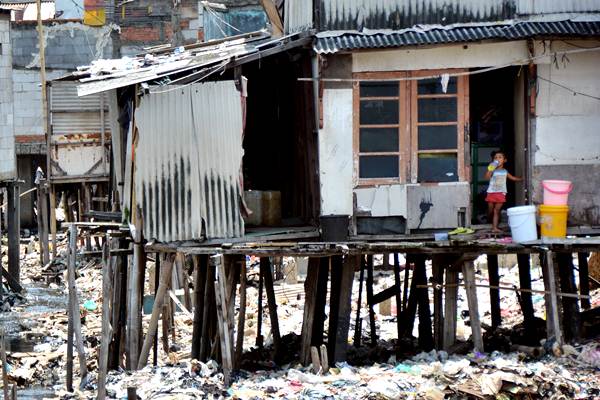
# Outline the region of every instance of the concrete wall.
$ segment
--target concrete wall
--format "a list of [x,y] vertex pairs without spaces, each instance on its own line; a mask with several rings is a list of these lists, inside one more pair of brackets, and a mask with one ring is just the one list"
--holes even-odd
[[[600,187],[597,183],[600,170],[600,135],[597,130],[600,125],[600,101],[581,95],[574,95],[573,90],[600,98],[600,52],[592,51],[575,54],[570,54],[565,58],[560,57],[555,62],[549,58],[538,60],[538,92],[536,104],[536,117],[533,123],[534,156],[533,199],[535,203],[543,202],[541,181],[545,179],[561,179],[574,181],[574,188],[569,198],[570,213],[569,224],[600,225]],[[550,47],[553,51],[578,49],[582,47],[595,47],[600,45],[600,41],[578,41],[574,46],[561,42],[553,42]],[[543,54],[544,46],[540,43],[536,43],[536,54]],[[542,80],[543,77],[564,87]]]
[[12,53],[10,35],[10,14],[0,13],[0,181],[12,179],[16,178],[16,160],[13,127],[13,115],[12,68]]

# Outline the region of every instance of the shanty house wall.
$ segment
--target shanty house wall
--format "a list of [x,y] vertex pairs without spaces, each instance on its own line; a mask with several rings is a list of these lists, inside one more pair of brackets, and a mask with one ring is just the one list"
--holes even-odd
[[[541,181],[545,179],[561,179],[573,181],[574,186],[569,198],[570,213],[569,224],[600,225],[600,187],[597,180],[600,175],[600,89],[600,50],[576,54],[570,54],[564,58],[559,57],[556,61],[549,58],[540,59],[537,63],[537,72],[538,76],[535,118],[533,122],[534,164],[532,185],[534,202],[539,204],[543,201],[542,185]],[[554,41],[551,50],[573,50],[582,47],[600,47],[600,41],[571,41],[566,42]],[[540,79],[545,78],[570,89],[596,97],[595,99],[581,95],[575,95],[569,90]],[[536,52],[541,53],[545,47],[539,41],[536,45]]]
[[[359,187],[353,176],[355,158],[353,152],[353,122],[352,82],[326,82],[323,94],[323,127],[319,133],[321,200],[322,215],[340,214],[345,215],[355,215],[357,210],[379,217],[392,216],[401,216],[406,219],[408,229],[446,228],[456,226],[459,218],[458,213],[465,209],[469,221],[470,199],[470,186],[468,181],[421,185],[415,182],[404,184],[380,185],[369,187]],[[350,79],[355,72],[428,70],[451,68],[479,68],[521,61],[528,57],[526,40],[511,42],[444,46],[425,49],[401,49],[378,51],[357,51],[347,55],[326,56],[326,66],[322,74],[324,78],[337,78]],[[421,204],[425,200],[432,205],[424,219],[420,222]]]

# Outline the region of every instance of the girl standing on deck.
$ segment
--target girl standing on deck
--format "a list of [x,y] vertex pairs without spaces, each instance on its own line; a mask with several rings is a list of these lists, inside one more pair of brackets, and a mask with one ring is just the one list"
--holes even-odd
[[495,151],[491,153],[492,161],[489,165],[484,178],[490,181],[485,201],[488,203],[488,219],[492,221],[492,232],[497,233],[503,232],[498,227],[500,217],[500,213],[503,205],[506,201],[507,185],[507,179],[514,181],[522,181],[522,177],[516,177],[510,174],[503,166],[507,161],[505,153],[501,151]]

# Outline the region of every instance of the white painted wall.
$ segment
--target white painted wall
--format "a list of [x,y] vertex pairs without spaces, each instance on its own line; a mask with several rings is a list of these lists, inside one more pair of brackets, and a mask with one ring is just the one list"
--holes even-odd
[[10,36],[10,15],[1,15],[0,18],[0,180],[7,180],[16,178],[16,164],[15,145],[13,127],[13,112],[12,73],[12,52]]
[[352,89],[325,89],[323,95],[323,128],[319,132],[319,159],[321,194],[321,215],[353,215],[353,207],[352,193],[353,185],[353,175],[352,94]]
[[528,58],[527,46],[526,41],[516,41],[499,43],[455,45],[422,49],[399,49],[380,51],[365,51],[353,53],[353,72],[414,70],[425,69],[464,68],[486,67],[522,61]]
[[[600,101],[580,95],[574,96],[572,92],[549,82],[539,79],[536,106],[535,133],[535,155],[534,162],[535,166],[552,165],[581,165],[600,164]],[[555,64],[548,57],[538,61],[538,77],[547,79],[571,89],[600,98],[600,51],[570,54],[565,58],[560,57]],[[579,48],[562,42],[553,42],[550,47],[546,47],[546,51],[574,50]],[[581,41],[574,43],[581,47],[591,47],[600,46],[600,41]],[[544,48],[541,42],[536,44],[536,54],[543,54]]]

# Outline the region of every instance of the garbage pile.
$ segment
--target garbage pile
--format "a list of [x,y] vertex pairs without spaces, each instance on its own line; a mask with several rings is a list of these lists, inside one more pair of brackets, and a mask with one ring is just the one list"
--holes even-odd
[[[134,386],[140,399],[172,399],[217,398],[254,399],[274,398],[297,399],[323,399],[327,398],[346,399],[388,399],[415,398],[435,400],[449,398],[511,399],[516,398],[588,399],[600,396],[600,342],[593,342],[578,348],[569,346],[559,358],[549,355],[538,360],[519,352],[508,354],[495,352],[488,355],[475,353],[467,356],[449,356],[445,351],[422,353],[406,360],[396,361],[393,357],[385,363],[362,367],[354,367],[344,363],[338,363],[325,374],[315,374],[310,367],[290,364],[276,370],[238,373],[236,381],[228,388],[224,387],[218,365],[212,361],[204,363],[194,360],[181,362],[175,365],[151,367],[132,373],[122,371],[110,373],[107,380],[108,398],[124,399],[127,395],[127,388]],[[94,398],[94,384],[80,396],[90,399]]]

